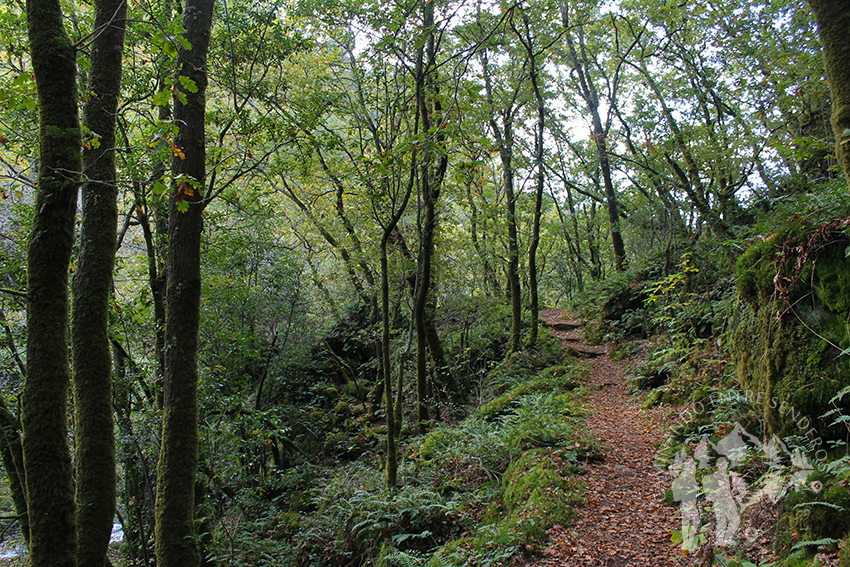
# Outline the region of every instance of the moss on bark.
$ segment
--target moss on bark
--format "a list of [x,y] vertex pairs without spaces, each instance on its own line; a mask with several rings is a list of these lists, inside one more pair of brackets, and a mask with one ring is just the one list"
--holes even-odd
[[72,469],[67,437],[67,402],[70,373],[68,354],[68,272],[74,237],[74,228],[81,157],[81,142],[77,105],[75,50],[63,26],[63,15],[58,0],[27,0],[27,21],[32,63],[38,96],[39,118],[39,167],[34,219],[28,243],[27,373],[22,396],[22,442],[31,535],[30,560],[33,567],[75,567],[76,554]]
[[115,121],[121,82],[126,4],[125,0],[96,0],[95,29],[99,30],[92,42],[91,66],[83,119],[88,131],[97,133],[97,138],[87,141],[84,162],[85,184],[82,191],[82,216],[79,259],[73,282],[72,334],[73,386],[75,414],[75,442],[78,560],[78,567],[104,567],[111,533],[116,501],[115,453],[112,414],[112,364],[108,331],[108,313],[116,246],[117,194],[115,158]]
[[169,205],[169,235],[166,268],[166,312],[162,439],[161,443],[156,500],[156,551],[158,567],[192,567],[200,564],[194,513],[195,501],[195,481],[198,458],[197,352],[200,314],[201,279],[200,266],[200,246],[205,176],[205,139],[204,132],[205,92],[207,83],[206,64],[214,0],[189,0],[185,5],[183,25],[192,50],[181,50],[178,59],[178,75],[189,78],[197,88],[196,93],[184,89],[175,106],[174,119],[181,127],[174,144],[183,151],[185,158],[175,157],[171,167],[175,182]]
[[847,177],[850,178],[850,32],[850,0],[808,0],[817,21],[818,31],[823,50],[823,55],[832,101],[832,112],[831,121],[836,140],[836,155]]

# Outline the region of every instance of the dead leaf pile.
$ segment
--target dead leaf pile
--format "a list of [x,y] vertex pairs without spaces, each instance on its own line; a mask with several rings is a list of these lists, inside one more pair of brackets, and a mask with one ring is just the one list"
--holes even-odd
[[587,485],[585,506],[578,510],[579,520],[569,527],[555,526],[549,533],[551,540],[539,557],[523,560],[516,564],[529,567],[638,566],[667,567],[688,565],[688,561],[682,558],[680,550],[670,542],[670,531],[680,528],[674,509],[663,505],[661,498],[673,479],[667,473],[653,466],[654,447],[663,435],[665,424],[663,410],[642,410],[626,393],[626,381],[619,366],[611,360],[605,347],[591,347],[582,340],[579,322],[566,320],[562,310],[544,310],[541,317],[565,346],[585,355],[591,366],[589,382],[594,391],[591,398],[592,414],[588,419],[588,426],[608,448],[604,462],[586,465],[582,478]]

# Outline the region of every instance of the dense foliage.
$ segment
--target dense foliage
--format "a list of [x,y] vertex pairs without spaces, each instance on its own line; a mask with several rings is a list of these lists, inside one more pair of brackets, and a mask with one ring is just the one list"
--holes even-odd
[[[81,406],[66,413],[67,371],[83,393],[91,372],[78,364],[98,350],[112,352],[112,406],[118,479],[117,517],[124,535],[112,564],[155,565],[155,546],[170,537],[204,565],[493,565],[536,550],[550,525],[570,523],[581,500],[580,463],[601,453],[583,425],[585,392],[580,361],[564,361],[560,346],[537,324],[540,307],[568,306],[586,318],[585,335],[598,343],[616,342],[615,356],[644,355],[633,382],[647,404],[711,404],[711,409],[674,429],[661,453],[668,460],[705,434],[719,438],[737,420],[805,446],[800,417],[818,432],[828,488],[844,487],[850,357],[849,197],[835,148],[840,89],[829,89],[815,20],[806,5],[780,0],[741,0],[719,4],[659,0],[494,2],[460,0],[197,2],[138,0],[108,14],[92,3],[59,2],[52,21],[76,53],[76,65],[66,56],[66,126],[51,126],[39,53],[37,3],[9,2],[0,9],[0,197],[0,343],[0,447],[10,492],[7,507],[28,539],[26,486],[34,510],[62,501],[66,523],[34,532],[89,533],[73,523],[66,441],[71,424],[81,436],[69,450],[80,468],[92,423]],[[101,286],[107,334],[68,322],[64,298],[89,299],[86,225],[72,234],[76,186],[85,183],[86,211],[108,201],[120,212],[114,236],[100,251],[116,255],[110,286]],[[777,520],[777,554],[810,562],[818,539],[846,540],[847,525],[801,511],[802,495]],[[96,89],[107,47],[124,53],[118,106],[101,123],[75,119],[107,98]],[[166,528],[178,516],[156,494],[182,466],[182,532]],[[63,258],[43,241],[58,194],[65,204]],[[59,455],[37,467],[27,445],[44,423]],[[761,402],[733,404],[724,392],[765,393]],[[51,379],[49,410],[26,406]],[[194,405],[179,426],[162,428],[185,401]],[[846,495],[827,491],[824,509],[846,508]],[[51,322],[38,326],[38,299],[50,301]],[[115,17],[127,26],[125,39],[107,39]],[[53,291],[41,293],[40,265],[50,268]],[[77,348],[64,371],[67,328]],[[792,420],[771,401],[777,397],[795,409]],[[64,151],[67,164],[52,165],[50,149]],[[113,157],[112,174],[89,168]],[[192,10],[214,11],[203,26]],[[762,472],[754,464],[747,475],[756,484]],[[65,487],[42,494],[39,482]]]

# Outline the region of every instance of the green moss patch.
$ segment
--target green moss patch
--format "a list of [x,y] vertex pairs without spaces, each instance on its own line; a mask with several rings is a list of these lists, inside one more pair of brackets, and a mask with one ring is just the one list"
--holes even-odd
[[830,400],[844,387],[850,385],[850,357],[843,354],[850,345],[850,260],[846,255],[849,240],[846,234],[846,219],[838,219],[805,234],[776,235],[751,247],[738,261],[736,270],[738,291],[745,303],[739,308],[733,338],[733,356],[740,382],[756,401],[757,409],[773,431],[781,436],[804,433],[814,428],[824,439],[843,435],[838,429],[830,427],[831,420],[821,416],[832,407]]

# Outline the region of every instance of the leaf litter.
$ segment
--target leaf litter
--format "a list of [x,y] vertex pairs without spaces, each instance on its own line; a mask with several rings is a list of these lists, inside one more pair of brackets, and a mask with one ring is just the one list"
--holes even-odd
[[580,322],[568,320],[563,310],[547,309],[540,316],[569,351],[573,350],[587,358],[590,366],[589,383],[593,390],[588,426],[606,446],[604,462],[586,464],[583,479],[587,486],[584,506],[577,510],[579,519],[569,527],[556,526],[549,530],[550,542],[538,557],[518,560],[515,567],[620,567],[637,566],[668,567],[689,565],[679,548],[671,543],[671,531],[681,528],[675,510],[662,502],[664,492],[671,486],[672,476],[653,465],[655,449],[669,423],[669,410],[658,408],[650,410],[640,408],[627,394],[626,380],[619,365],[611,360],[608,348],[601,346],[590,346],[582,339]]

